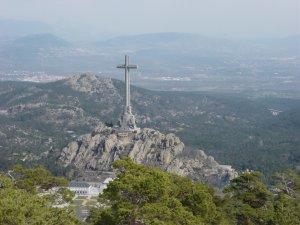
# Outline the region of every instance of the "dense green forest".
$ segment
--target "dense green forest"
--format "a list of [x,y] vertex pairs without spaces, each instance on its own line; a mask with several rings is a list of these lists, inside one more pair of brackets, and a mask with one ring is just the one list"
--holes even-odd
[[[8,175],[0,174],[0,224],[23,225],[71,225],[75,224],[98,225],[130,225],[141,224],[204,225],[293,225],[300,224],[300,176],[290,170],[283,173],[276,173],[273,177],[275,186],[266,186],[262,181],[262,174],[258,172],[246,172],[231,181],[230,185],[223,190],[223,194],[217,194],[212,187],[209,187],[202,183],[193,181],[187,178],[171,174],[152,168],[133,163],[129,158],[114,162],[114,167],[117,173],[117,178],[113,180],[99,197],[99,205],[90,209],[90,215],[86,221],[80,221],[76,218],[72,208],[67,207],[61,209],[52,207],[54,196],[40,194],[53,187],[63,188],[66,181],[61,178],[54,177],[41,166],[34,169],[26,169],[19,165]],[[64,201],[71,201],[72,195],[64,191]]]

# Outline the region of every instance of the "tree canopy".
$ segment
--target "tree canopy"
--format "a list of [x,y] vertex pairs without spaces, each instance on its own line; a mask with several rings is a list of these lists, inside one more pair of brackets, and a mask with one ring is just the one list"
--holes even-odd
[[33,169],[27,169],[22,166],[22,165],[19,164],[14,167],[13,171],[13,176],[16,181],[16,184],[18,188],[27,190],[34,193],[37,189],[41,189],[46,190],[50,189],[54,187],[63,186],[67,186],[68,182],[65,178],[52,176],[51,172],[47,170],[42,166],[39,166]]
[[[50,188],[49,184],[53,185],[52,181],[57,181],[48,171],[41,167],[34,169],[27,170],[18,166],[16,170],[21,175],[14,181],[5,174],[0,174],[0,224],[19,225],[74,225],[80,223],[74,214],[72,209],[67,207],[62,209],[53,207],[52,206],[49,196],[36,194],[31,184],[38,185],[45,185],[46,188]],[[59,183],[55,182],[56,186]],[[28,184],[30,185],[24,185],[24,183]]]
[[135,164],[128,158],[115,162],[114,167],[118,172],[117,178],[112,182],[108,186],[100,197],[100,201],[107,206],[99,210],[94,210],[91,217],[92,222],[96,224],[176,224],[212,224],[218,221],[220,216],[215,205],[211,191],[207,186],[199,182],[195,182],[186,178],[160,171],[160,170]]
[[92,210],[89,220],[90,224],[103,225],[115,225],[120,224],[124,225],[143,224],[170,224],[225,225],[276,225],[281,224],[285,225],[300,224],[299,176],[291,171],[286,172],[275,176],[277,183],[276,187],[268,188],[262,181],[262,174],[258,172],[247,172],[243,173],[238,177],[232,180],[230,185],[224,191],[224,196],[216,195],[213,189],[208,187],[202,183],[193,181],[187,178],[167,173],[153,168],[135,164],[128,158],[118,161],[113,164],[118,174],[116,179],[110,183],[99,198],[101,206]]
[[238,177],[232,180],[230,185],[224,189],[224,195],[217,195],[212,188],[200,182],[192,181],[191,179],[164,172],[157,169],[136,164],[126,157],[125,159],[114,162],[114,167],[117,172],[117,177],[113,180],[99,197],[99,206],[92,208],[87,222],[78,221],[72,209],[68,207],[60,209],[53,207],[53,199],[47,195],[43,195],[44,191],[52,187],[60,187],[58,193],[66,201],[72,200],[72,194],[64,187],[66,180],[52,176],[50,172],[41,167],[33,169],[26,169],[21,166],[17,166],[8,175],[0,173],[0,224],[21,225],[74,225],[78,224],[99,225],[142,225],[146,224],[161,225],[261,225],[300,225],[300,176],[291,170],[281,173],[277,173],[273,175],[274,186],[266,186],[263,182],[263,175],[258,172],[244,172]]

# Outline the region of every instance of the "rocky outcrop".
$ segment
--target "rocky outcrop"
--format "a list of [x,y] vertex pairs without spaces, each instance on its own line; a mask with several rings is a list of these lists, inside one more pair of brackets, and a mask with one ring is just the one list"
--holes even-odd
[[111,78],[99,78],[95,75],[91,74],[81,74],[83,75],[78,75],[65,80],[65,84],[73,89],[77,91],[84,92],[90,94],[97,93],[114,94],[118,94],[118,91],[114,85]]
[[173,134],[169,134],[165,135],[155,130],[146,128],[134,133],[119,133],[112,128],[102,127],[95,130],[92,134],[88,134],[81,136],[75,141],[71,142],[68,146],[63,149],[58,160],[65,166],[73,165],[80,170],[87,170],[108,171],[112,170],[112,163],[120,158],[128,156],[135,162],[144,165],[156,167],[169,172],[194,179],[203,181],[218,187],[223,187],[233,178],[237,175],[236,171],[229,166],[221,165],[216,162],[213,157],[207,155],[201,150],[187,150],[184,144],[178,137]]

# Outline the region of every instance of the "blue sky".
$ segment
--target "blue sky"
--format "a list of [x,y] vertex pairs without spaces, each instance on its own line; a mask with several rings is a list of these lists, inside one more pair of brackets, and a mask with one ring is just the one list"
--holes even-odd
[[57,34],[68,35],[77,34],[88,39],[98,35],[138,34],[142,33],[163,32],[183,32],[198,33],[210,36],[217,36],[233,38],[280,37],[300,34],[300,0],[50,0],[0,0],[0,19],[10,19],[26,21],[40,21],[51,25]]

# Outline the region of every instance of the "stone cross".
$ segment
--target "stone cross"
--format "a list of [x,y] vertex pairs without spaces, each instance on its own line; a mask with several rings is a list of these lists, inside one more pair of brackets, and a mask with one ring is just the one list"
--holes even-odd
[[137,129],[136,127],[135,120],[134,116],[131,111],[130,96],[130,78],[129,73],[130,69],[137,69],[137,65],[130,65],[129,62],[129,58],[126,54],[125,57],[125,64],[121,65],[118,65],[117,68],[125,69],[125,105],[124,112],[121,118],[120,122],[120,126],[122,130],[127,131],[133,131]]
[[137,65],[130,65],[129,62],[129,58],[126,54],[125,56],[125,64],[123,65],[118,65],[117,68],[125,69],[125,87],[126,85],[125,94],[126,101],[125,103],[125,107],[130,107],[130,77],[129,73],[130,69],[137,69]]

